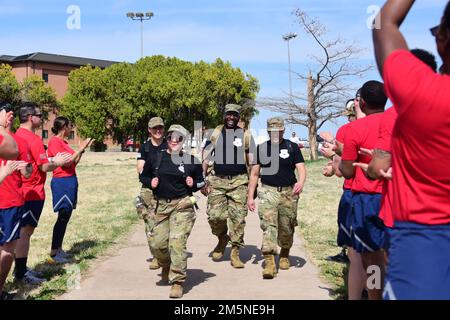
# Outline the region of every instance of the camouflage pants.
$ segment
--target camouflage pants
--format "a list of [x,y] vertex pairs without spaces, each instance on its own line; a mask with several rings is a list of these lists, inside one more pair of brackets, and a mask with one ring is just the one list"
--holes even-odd
[[279,192],[276,187],[272,187],[263,185],[258,192],[258,196],[260,200],[258,209],[260,220],[260,226],[263,231],[262,252],[264,254],[277,254],[277,244],[282,248],[289,249],[292,247],[295,228],[297,225],[297,208],[299,196],[292,196],[292,188],[286,188]]
[[180,200],[174,200],[168,204],[166,200],[159,200],[153,220],[154,225],[151,231],[152,239],[152,251],[162,267],[170,265],[169,279],[171,283],[176,282],[184,282],[186,278],[187,260],[187,241],[196,219],[196,215],[193,206],[188,196]]
[[154,225],[154,220],[150,218],[154,215],[156,207],[156,201],[154,198],[152,190],[146,188],[142,188],[140,194],[142,200],[145,207],[137,208],[137,212],[139,216],[143,219],[145,225],[145,229],[148,245],[151,253],[154,257],[154,253],[152,251],[152,242],[153,238],[151,235],[151,231]]
[[218,236],[226,234],[229,229],[229,234],[233,246],[244,247],[244,238],[245,220],[248,211],[246,205],[247,201],[248,179],[248,175],[240,175],[230,180],[214,176],[211,176],[209,180],[212,190],[208,198],[208,211],[207,209],[208,221],[214,235]]

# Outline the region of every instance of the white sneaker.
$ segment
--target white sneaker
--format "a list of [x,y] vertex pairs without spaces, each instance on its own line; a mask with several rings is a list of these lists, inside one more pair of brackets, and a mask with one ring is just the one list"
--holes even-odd
[[22,279],[17,279],[21,282],[32,285],[37,285],[41,284],[46,281],[46,279],[40,278],[34,275],[29,271],[27,271]]
[[71,259],[72,257],[72,255],[67,253],[63,250],[62,249],[58,251],[57,255],[65,259]]
[[59,253],[53,257],[49,257],[47,260],[48,263],[53,264],[65,264],[70,262],[70,260],[66,258],[62,257]]

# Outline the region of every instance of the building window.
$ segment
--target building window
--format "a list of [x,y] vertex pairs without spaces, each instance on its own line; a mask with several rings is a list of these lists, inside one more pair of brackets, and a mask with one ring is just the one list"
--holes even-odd
[[69,134],[69,138],[68,136],[69,140],[73,140],[75,138],[74,131],[71,131]]
[[44,139],[48,139],[48,130],[43,130],[42,133],[42,138]]
[[48,73],[43,73],[42,77],[45,82],[48,83],[49,79],[49,77]]

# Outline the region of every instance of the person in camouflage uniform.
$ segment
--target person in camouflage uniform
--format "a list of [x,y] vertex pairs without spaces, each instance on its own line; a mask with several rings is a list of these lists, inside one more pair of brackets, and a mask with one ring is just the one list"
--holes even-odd
[[251,160],[254,142],[249,132],[244,130],[238,126],[241,106],[230,104],[225,107],[224,125],[217,127],[206,142],[203,154],[203,169],[206,177],[209,165],[213,161],[213,169],[203,193],[208,196],[207,210],[208,220],[213,234],[218,237],[218,243],[212,253],[213,260],[217,261],[222,258],[226,247],[230,239],[232,244],[231,257],[231,265],[235,268],[244,268],[244,263],[240,260],[239,251],[244,245],[244,238],[245,220],[248,211],[246,207],[248,183],[248,165]]
[[[145,164],[149,155],[156,153],[163,149],[167,149],[167,144],[164,138],[164,121],[159,117],[152,117],[148,123],[148,128],[149,138],[140,148],[137,158],[137,169],[139,176],[142,172]],[[154,199],[152,190],[142,185],[140,194],[136,199],[136,207],[138,216],[144,221],[147,240],[151,254],[153,255],[153,259],[149,259],[146,261],[150,262],[149,268],[153,270],[159,269],[159,265],[152,250],[150,230],[153,228],[153,221],[151,217],[156,207],[156,202]]]
[[[297,209],[299,196],[303,189],[306,177],[306,171],[303,158],[299,147],[294,143],[283,138],[285,128],[283,119],[276,117],[268,120],[267,125],[270,140],[258,146],[254,165],[251,172],[248,194],[248,209],[253,213],[256,208],[254,197],[259,178],[261,174],[261,186],[258,193],[260,201],[258,210],[263,237],[261,250],[265,259],[265,266],[263,272],[263,279],[273,279],[277,273],[275,258],[278,252],[278,245],[281,249],[279,263],[279,269],[286,270],[290,268],[289,253],[293,243],[294,232],[297,225]],[[298,173],[299,180],[298,182],[294,172]]]
[[144,186],[153,190],[156,202],[156,207],[150,218],[152,225],[149,231],[152,238],[151,244],[153,253],[162,269],[162,281],[169,281],[172,285],[170,293],[170,298],[181,298],[183,294],[183,284],[186,280],[187,258],[187,241],[196,219],[195,207],[196,201],[193,192],[203,188],[205,183],[200,161],[193,156],[182,152],[182,147],[189,134],[181,125],[172,125],[169,129],[167,138],[168,148],[150,156],[144,167],[140,180]]

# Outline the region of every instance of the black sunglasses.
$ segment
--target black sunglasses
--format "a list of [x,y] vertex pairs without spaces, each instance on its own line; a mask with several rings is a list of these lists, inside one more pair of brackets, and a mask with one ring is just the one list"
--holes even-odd
[[440,27],[440,25],[438,25],[432,28],[430,28],[430,31],[433,37],[437,37],[439,33]]
[[[181,135],[174,135],[174,137],[178,143],[181,143],[183,141],[184,137]],[[166,141],[170,141],[168,142],[172,141],[172,134],[169,134],[166,139],[168,140]]]

